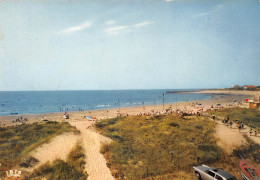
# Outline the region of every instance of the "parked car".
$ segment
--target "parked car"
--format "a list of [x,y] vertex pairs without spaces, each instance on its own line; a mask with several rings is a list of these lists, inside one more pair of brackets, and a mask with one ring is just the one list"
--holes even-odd
[[213,168],[211,168],[205,165],[201,165],[203,166],[194,166],[193,169],[194,169],[193,171],[196,175],[197,179],[202,180],[236,180],[236,178],[232,175],[220,169],[215,167]]

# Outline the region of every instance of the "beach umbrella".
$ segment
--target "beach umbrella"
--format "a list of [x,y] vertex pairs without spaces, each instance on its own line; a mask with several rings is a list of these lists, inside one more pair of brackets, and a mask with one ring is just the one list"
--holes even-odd
[[198,104],[200,106],[203,104]]
[[247,102],[250,100],[247,99],[243,101]]
[[217,106],[221,106],[221,104],[217,104]]

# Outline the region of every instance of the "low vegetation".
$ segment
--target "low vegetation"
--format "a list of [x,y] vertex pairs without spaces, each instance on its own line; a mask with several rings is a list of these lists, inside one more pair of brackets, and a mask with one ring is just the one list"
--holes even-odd
[[67,161],[61,160],[57,160],[52,163],[47,163],[37,169],[30,175],[25,177],[25,179],[42,179],[42,178],[50,180],[73,180],[71,179],[83,180],[87,179],[87,175],[88,176],[86,172],[84,172],[85,166],[85,156],[84,151],[80,143],[79,145],[79,142],[69,154],[66,160]]
[[151,178],[162,179],[193,179],[192,168],[193,165],[204,163],[210,164],[218,160],[222,153],[221,149],[216,146],[216,140],[214,136],[214,131],[215,125],[213,121],[209,121],[207,118],[192,116],[183,118],[173,115],[169,115],[165,116],[151,117],[147,116],[131,116],[105,120],[96,124],[98,130],[105,135],[113,139],[112,143],[108,145],[103,145],[101,152],[105,157],[107,161],[107,164],[114,176],[119,179],[147,179]]
[[5,171],[11,169],[15,166],[20,164],[21,167],[29,167],[38,161],[37,160],[27,156],[30,151],[36,148],[45,143],[55,136],[56,136],[65,132],[74,132],[79,133],[76,128],[70,125],[66,122],[56,122],[50,121],[46,123],[42,123],[26,124],[17,126],[5,127],[0,127],[0,164],[1,162],[0,171],[0,178]]
[[255,129],[260,130],[260,110],[256,109],[237,108],[223,108],[225,109],[220,109],[216,111],[214,110],[210,110],[208,111],[210,114],[215,113],[216,117],[219,117],[221,121],[222,120],[227,117],[228,114],[229,116],[231,121],[232,120],[234,123],[237,119],[239,123],[243,123],[248,126]]

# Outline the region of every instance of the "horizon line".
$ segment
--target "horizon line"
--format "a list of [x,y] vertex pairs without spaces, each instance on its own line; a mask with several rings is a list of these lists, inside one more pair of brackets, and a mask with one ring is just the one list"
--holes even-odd
[[124,91],[131,90],[129,91],[134,90],[205,90],[222,89],[226,89],[224,88],[175,88],[177,89],[173,88],[163,88],[159,89],[155,88],[156,89],[150,88],[152,89],[143,88],[145,89],[70,89],[54,90],[0,90],[0,92],[23,92],[28,91],[26,92],[37,91]]

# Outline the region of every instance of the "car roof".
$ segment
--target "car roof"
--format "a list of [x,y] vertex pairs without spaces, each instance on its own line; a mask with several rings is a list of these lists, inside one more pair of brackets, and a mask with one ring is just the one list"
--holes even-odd
[[215,172],[218,172],[220,169],[216,167],[211,168],[208,170],[211,170]]
[[226,178],[227,179],[235,177],[230,174],[222,170],[220,171],[218,171],[217,174],[221,175],[221,176]]
[[201,166],[197,166],[197,168],[203,171],[206,171],[210,169],[209,167]]

